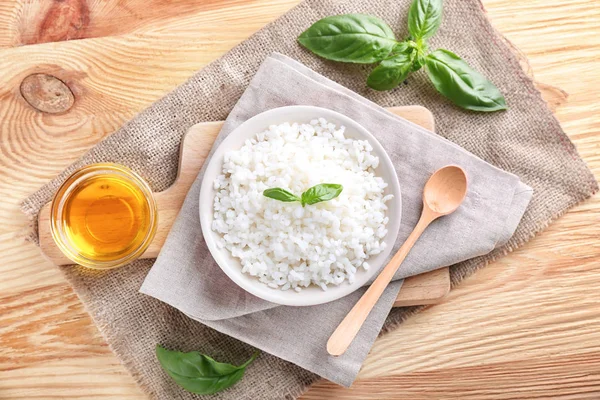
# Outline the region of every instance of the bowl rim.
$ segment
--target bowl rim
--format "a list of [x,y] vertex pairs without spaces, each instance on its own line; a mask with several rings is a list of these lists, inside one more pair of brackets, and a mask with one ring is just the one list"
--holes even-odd
[[[246,120],[232,130],[230,134],[218,144],[206,166],[202,179],[199,197],[199,208],[201,231],[212,257],[223,272],[236,284],[250,294],[267,301],[281,305],[292,306],[309,306],[327,303],[336,300],[352,293],[366,284],[376,275],[387,260],[396,240],[401,223],[402,211],[401,189],[395,168],[389,156],[379,141],[363,126],[349,117],[334,110],[315,106],[293,105],[269,109]],[[394,179],[388,183],[389,193],[396,194],[391,204],[398,209],[394,220],[390,219],[387,226],[388,232],[383,239],[388,246],[379,254],[371,257],[366,261],[378,258],[377,265],[372,265],[368,271],[361,271],[362,276],[352,284],[345,282],[338,286],[329,286],[327,292],[318,287],[320,295],[314,296],[307,296],[311,287],[305,288],[300,292],[279,290],[272,288],[261,282],[255,277],[242,273],[240,265],[230,266],[224,253],[229,251],[217,247],[215,237],[217,233],[212,230],[214,189],[213,182],[216,176],[208,177],[208,172],[218,164],[218,173],[220,173],[222,164],[222,156],[228,147],[238,148],[244,143],[240,138],[248,139],[261,131],[256,129],[246,130],[247,127],[265,119],[263,130],[278,122],[267,123],[268,120],[278,120],[274,117],[282,113],[305,114],[307,118],[292,117],[287,122],[296,122],[297,118],[307,121],[323,117],[329,121],[333,119],[337,125],[345,125],[346,133],[356,131],[358,138],[368,140],[380,161],[378,168],[387,168]],[[282,295],[281,292],[294,292],[294,297]],[[210,202],[201,201],[210,195]]]

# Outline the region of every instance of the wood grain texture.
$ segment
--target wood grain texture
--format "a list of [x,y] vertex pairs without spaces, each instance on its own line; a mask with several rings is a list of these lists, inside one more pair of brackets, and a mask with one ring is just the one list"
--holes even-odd
[[[44,259],[34,244],[22,242],[22,231],[29,222],[19,211],[19,203],[107,134],[197,70],[297,3],[299,0],[249,1],[240,0],[195,2],[195,6],[175,14],[168,9],[187,2],[152,2],[151,11],[139,6],[140,2],[88,1],[90,21],[85,34],[93,39],[23,46],[33,21],[41,22],[46,14],[34,12],[54,2],[6,0],[0,2],[0,141],[0,375],[0,399],[140,399],[145,398],[102,339],[84,309],[58,271]],[[459,399],[600,398],[600,309],[597,304],[600,287],[600,200],[598,196],[564,215],[530,243],[477,273],[450,293],[445,301],[409,319],[398,329],[377,341],[352,389],[345,389],[323,382],[310,389],[304,399],[408,399],[455,398]],[[529,59],[537,81],[552,85],[540,87],[562,125],[596,175],[600,178],[600,83],[600,8],[595,0],[483,0],[492,21]],[[36,112],[17,94],[23,78],[37,72],[50,73],[68,84],[76,99],[72,109],[63,117]],[[116,23],[102,17],[117,4],[139,4]]]
[[449,268],[442,268],[423,274],[410,277],[405,280],[393,306],[395,307],[423,305],[430,305],[439,303],[447,296],[451,289],[451,285]]
[[[173,0],[49,0],[17,1],[9,0],[0,3],[0,48],[13,47],[32,44],[63,41],[77,39],[113,36],[143,31],[179,19],[186,14],[222,9],[240,2],[228,0]],[[256,1],[246,1],[245,4],[250,6]]]

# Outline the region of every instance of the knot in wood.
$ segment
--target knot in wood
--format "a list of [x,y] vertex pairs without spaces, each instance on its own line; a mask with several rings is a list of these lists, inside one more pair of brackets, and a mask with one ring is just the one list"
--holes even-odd
[[56,77],[51,75],[41,73],[37,73],[28,76],[23,80],[20,86],[20,92],[24,99],[34,108],[39,111],[53,114],[65,112],[71,108],[74,103],[75,98],[70,88],[62,81]]

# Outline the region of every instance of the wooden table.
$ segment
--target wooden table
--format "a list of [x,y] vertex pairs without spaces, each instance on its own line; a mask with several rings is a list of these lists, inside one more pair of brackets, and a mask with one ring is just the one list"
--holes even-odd
[[[143,399],[142,393],[107,346],[77,298],[55,267],[43,259],[35,246],[21,239],[28,222],[19,211],[19,203],[97,142],[197,70],[296,4],[298,0],[261,0],[95,1],[67,0],[48,2],[5,0],[0,3],[0,299],[0,399]],[[377,341],[353,389],[345,389],[323,381],[311,389],[303,399],[431,399],[440,397],[514,399],[529,397],[600,398],[600,199],[599,195],[563,216],[529,244],[483,270],[451,292],[447,300],[410,319],[401,328]],[[600,9],[596,0],[487,0],[483,1],[495,26],[529,57],[534,75],[560,122],[596,175],[600,178]],[[73,87],[78,109],[62,117],[33,110],[19,95],[21,81],[29,75],[43,70],[86,85]]]

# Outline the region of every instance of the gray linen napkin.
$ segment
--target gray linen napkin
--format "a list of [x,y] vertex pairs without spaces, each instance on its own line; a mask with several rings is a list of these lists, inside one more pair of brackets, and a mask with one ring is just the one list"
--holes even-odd
[[248,88],[227,118],[213,149],[239,124],[256,114],[275,107],[297,104],[315,105],[332,109],[353,118],[375,135],[392,158],[401,184],[403,208],[402,223],[394,251],[404,242],[420,216],[422,188],[432,172],[443,165],[454,164],[462,166],[468,174],[469,190],[464,203],[454,214],[434,222],[415,246],[392,283],[379,301],[347,353],[340,357],[328,356],[325,349],[326,340],[344,316],[364,292],[364,288],[335,302],[311,307],[284,307],[258,299],[241,289],[224,274],[211,257],[203,238],[198,215],[199,192],[204,170],[200,172],[188,194],[181,211],[156,262],[147,276],[140,291],[172,305],[189,316],[213,328],[318,374],[334,382],[348,386],[352,383],[381,328],[405,277],[425,272],[485,254],[506,243],[514,231],[531,198],[532,190],[514,175],[496,168],[449,141],[390,113],[370,101],[318,74],[299,63],[281,54],[274,54],[264,61]]

